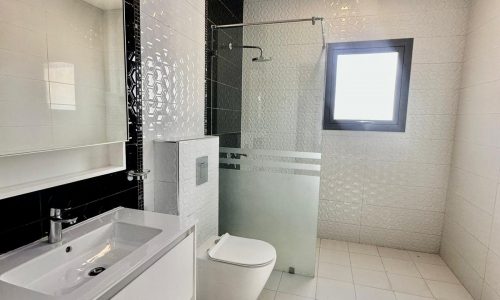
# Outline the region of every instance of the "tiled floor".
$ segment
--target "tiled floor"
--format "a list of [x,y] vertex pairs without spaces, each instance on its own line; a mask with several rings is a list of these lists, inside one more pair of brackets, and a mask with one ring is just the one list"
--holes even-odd
[[438,255],[407,251],[339,241],[322,239],[318,242],[317,255],[316,278],[307,277],[274,271],[271,275],[259,299],[264,300],[305,300],[309,299],[328,300],[420,300],[430,299],[451,300],[471,300],[473,299]]

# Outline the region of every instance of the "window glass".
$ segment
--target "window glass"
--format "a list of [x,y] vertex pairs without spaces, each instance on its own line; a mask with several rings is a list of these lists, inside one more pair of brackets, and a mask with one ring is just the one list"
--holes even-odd
[[337,59],[336,81],[335,92],[335,102],[333,110],[335,120],[381,120],[388,121],[393,120],[398,60],[398,52],[390,52],[388,53],[358,54],[339,55]]

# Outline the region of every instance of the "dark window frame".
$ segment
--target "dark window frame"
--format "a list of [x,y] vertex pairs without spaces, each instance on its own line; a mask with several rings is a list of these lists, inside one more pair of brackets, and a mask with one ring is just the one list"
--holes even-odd
[[[412,56],[413,44],[413,38],[399,39],[368,41],[354,42],[332,43],[328,43],[327,54],[326,83],[324,108],[323,129],[326,130],[376,131],[404,132],[406,127],[406,121]],[[358,54],[385,53],[388,52],[398,52],[399,56],[395,98],[394,105],[394,112],[393,121],[367,120],[333,120],[335,103],[335,93],[337,62],[337,58],[339,54]]]

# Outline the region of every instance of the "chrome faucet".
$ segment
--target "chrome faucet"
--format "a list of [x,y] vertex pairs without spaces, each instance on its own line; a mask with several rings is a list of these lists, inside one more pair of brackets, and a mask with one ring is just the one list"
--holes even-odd
[[56,243],[61,241],[62,239],[62,223],[73,224],[77,223],[76,222],[77,218],[66,219],[62,219],[62,212],[63,210],[55,208],[51,208],[50,211],[50,226],[48,240],[49,243]]

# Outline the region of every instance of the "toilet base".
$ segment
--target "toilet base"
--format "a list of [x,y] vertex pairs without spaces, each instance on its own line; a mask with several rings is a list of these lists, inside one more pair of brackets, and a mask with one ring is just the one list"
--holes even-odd
[[214,245],[214,241],[219,237],[212,237],[198,248],[197,257],[197,300],[256,300],[268,279],[275,265],[275,260],[265,266],[255,267],[246,267],[210,260],[207,254],[207,250]]

